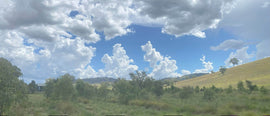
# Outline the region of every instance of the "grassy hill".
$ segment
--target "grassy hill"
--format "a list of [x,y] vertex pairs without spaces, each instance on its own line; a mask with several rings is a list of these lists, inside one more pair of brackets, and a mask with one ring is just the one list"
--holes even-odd
[[227,88],[230,84],[231,85],[236,88],[237,83],[240,81],[250,80],[251,81],[255,84],[259,86],[264,86],[268,88],[270,88],[270,58],[267,58],[237,66],[227,69],[223,76],[220,72],[218,72],[211,74],[205,75],[195,78],[185,80],[177,82],[175,85],[176,87],[191,86],[197,86],[204,87],[202,86],[208,87],[214,85],[217,87]]
[[173,83],[179,81],[185,80],[198,77],[201,76],[208,74],[206,73],[193,73],[195,74],[190,74],[179,77],[173,78],[165,78],[160,80],[164,82]]
[[99,84],[105,82],[115,82],[117,79],[106,77],[99,77],[95,78],[90,78],[82,79],[82,80],[91,84]]

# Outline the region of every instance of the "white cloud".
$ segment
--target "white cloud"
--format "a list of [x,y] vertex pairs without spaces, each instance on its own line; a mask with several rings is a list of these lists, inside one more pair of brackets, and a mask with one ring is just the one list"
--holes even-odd
[[270,40],[265,40],[256,45],[257,50],[256,57],[257,59],[261,59],[266,57],[270,57],[270,51],[269,53],[270,47]]
[[112,0],[98,1],[86,0],[82,0],[81,3],[83,7],[84,5],[84,14],[91,16],[92,16],[92,20],[94,28],[98,31],[100,31],[104,32],[105,38],[107,40],[109,40],[117,36],[121,36],[126,34],[131,31],[128,27],[132,22],[128,19],[132,12],[133,14],[133,9],[131,9],[132,4],[132,0]]
[[213,63],[209,61],[207,63],[205,60],[205,56],[203,56],[200,60],[202,63],[204,67],[204,69],[197,69],[193,72],[196,73],[208,73],[213,70],[213,66],[212,65]]
[[182,75],[186,75],[191,74],[191,72],[187,70],[181,70]]
[[162,32],[165,33],[169,34],[174,35],[177,37],[184,35],[193,35],[201,38],[205,38],[205,34],[203,31],[210,28],[215,28],[219,22],[222,18],[223,14],[229,12],[230,10],[233,6],[233,0],[218,0],[198,1],[194,2],[190,0],[171,1],[157,0],[140,0],[135,3],[139,4],[141,7],[138,8],[141,15],[149,17],[153,19],[160,20],[162,20],[157,22],[163,22],[163,25]]
[[223,50],[226,51],[232,49],[232,50],[235,49],[239,49],[243,47],[244,47],[245,43],[244,41],[240,40],[228,39],[230,40],[226,40],[218,45],[219,46],[211,46],[210,49],[215,51],[219,50]]
[[[238,0],[236,5],[234,9],[228,14],[224,15],[223,21],[221,22],[220,27],[221,27],[234,34],[240,39],[244,41],[254,42],[252,43],[256,44],[257,51],[256,54],[256,59],[260,59],[270,55],[266,50],[269,49],[269,46],[264,44],[270,44],[269,40],[270,36],[270,32],[265,30],[270,30],[270,22],[269,24],[270,16],[270,7],[266,7],[269,1],[267,0]],[[264,8],[262,8],[262,4],[264,7],[264,4],[266,4]]]
[[229,56],[225,61],[226,62],[224,62],[227,67],[232,66],[232,63],[231,65],[230,61],[232,58],[237,58],[239,61],[238,65],[239,64],[243,64],[249,62],[252,57],[254,57],[254,54],[248,54],[247,51],[249,47],[247,46],[248,47],[244,47],[240,49],[236,50],[236,52],[231,52]]
[[92,46],[87,47],[84,45],[84,41],[78,38],[73,40],[66,38],[55,38],[55,44],[47,43],[41,43],[33,41],[27,41],[21,37],[22,33],[9,31],[4,32],[4,34],[1,34],[0,45],[1,46],[0,53],[0,57],[8,58],[13,64],[18,66],[22,71],[24,75],[24,79],[29,82],[29,79],[34,79],[40,82],[43,82],[45,78],[56,77],[62,74],[66,73],[70,73],[76,76],[79,75],[77,70],[84,70],[85,66],[91,62],[92,57],[94,57],[95,48],[91,47]]
[[122,44],[115,44],[113,47],[113,52],[112,56],[110,56],[107,54],[106,54],[102,57],[102,61],[105,65],[105,69],[101,69],[99,72],[100,77],[101,76],[114,77],[118,78],[119,77],[124,78],[128,78],[129,77],[129,73],[133,72],[137,70],[138,70],[138,66],[132,64],[134,61],[128,57],[125,50],[121,45]]
[[181,75],[176,72],[176,70],[179,68],[176,65],[176,60],[171,59],[168,55],[168,57],[161,56],[159,52],[154,49],[156,48],[153,48],[151,43],[149,40],[146,44],[141,46],[142,50],[146,52],[144,56],[144,60],[150,63],[150,67],[154,68],[153,69],[151,73],[149,75],[153,77],[154,78],[158,79],[168,77],[177,77]]
[[150,67],[154,68],[159,61],[163,60],[163,56],[158,52],[157,52],[155,48],[153,48],[151,43],[149,40],[146,44],[141,46],[142,50],[145,52],[146,52],[144,56],[144,60],[150,63]]
[[263,8],[267,8],[270,4],[270,2],[267,1],[266,3],[265,1],[261,7]]

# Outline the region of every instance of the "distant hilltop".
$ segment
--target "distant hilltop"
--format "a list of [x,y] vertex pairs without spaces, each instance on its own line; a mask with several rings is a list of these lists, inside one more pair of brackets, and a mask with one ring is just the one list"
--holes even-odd
[[106,82],[115,82],[117,79],[112,78],[108,77],[97,77],[95,78],[90,78],[80,79],[83,80],[85,82],[87,82],[91,84],[96,84]]

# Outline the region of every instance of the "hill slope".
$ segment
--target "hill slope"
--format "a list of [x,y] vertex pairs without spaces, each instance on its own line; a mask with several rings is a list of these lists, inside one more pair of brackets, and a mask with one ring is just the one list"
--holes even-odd
[[82,79],[82,80],[91,84],[97,84],[105,82],[115,82],[117,79],[106,77],[99,77],[95,78],[90,78]]
[[223,75],[219,72],[214,73],[212,74],[204,75],[199,77],[186,80],[180,81],[175,84],[176,87],[191,86],[197,86],[204,87],[202,86],[208,87],[214,85],[217,87],[221,87],[224,88],[230,86],[228,85],[233,85],[231,86],[236,87],[237,83],[240,81],[250,80],[251,81],[259,86],[264,86],[268,88],[270,88],[270,58],[267,58],[259,60],[256,61],[241,65],[237,66],[227,69],[224,75]]

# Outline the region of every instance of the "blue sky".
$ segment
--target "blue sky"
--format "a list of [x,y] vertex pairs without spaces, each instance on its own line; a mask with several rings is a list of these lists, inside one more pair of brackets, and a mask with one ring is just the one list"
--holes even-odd
[[145,68],[150,68],[148,62],[144,61],[143,57],[144,53],[141,49],[141,45],[144,45],[147,41],[151,41],[152,44],[156,49],[158,51],[165,56],[169,56],[173,59],[177,61],[177,65],[180,69],[184,69],[192,71],[199,68],[203,68],[200,59],[203,55],[207,56],[207,60],[213,62],[214,70],[215,71],[219,70],[219,66],[224,66],[225,64],[224,62],[229,55],[231,51],[212,51],[209,46],[215,46],[226,40],[226,39],[235,38],[233,35],[225,31],[224,29],[206,30],[206,38],[200,38],[192,36],[187,36],[177,37],[170,35],[161,33],[161,27],[149,27],[137,25],[131,25],[130,27],[135,32],[124,36],[118,37],[111,41],[102,40],[92,45],[97,48],[96,56],[93,58],[93,62],[91,64],[93,68],[97,70],[104,68],[104,64],[100,60],[105,53],[113,54],[111,50],[114,44],[119,43],[124,47],[126,51],[128,56],[134,59],[134,63],[139,66],[139,70],[145,70]]
[[156,79],[171,77],[177,77],[188,74],[195,73],[208,73],[212,71],[218,71],[220,66],[230,67],[233,65],[228,62],[232,58],[236,58],[240,60],[239,65],[270,56],[270,38],[270,11],[270,2],[267,0],[209,0],[208,2],[195,0],[183,0],[179,1],[171,0],[164,2],[164,0],[120,0],[116,1],[112,0],[101,1],[97,0],[73,0],[68,2],[64,0],[55,0],[50,2],[46,0],[0,0],[0,56],[7,59],[22,70],[24,80],[28,82],[35,80],[41,83],[50,78],[54,78],[69,72],[77,78],[109,77],[118,78],[129,78],[128,74],[137,70],[146,70],[148,74]]

